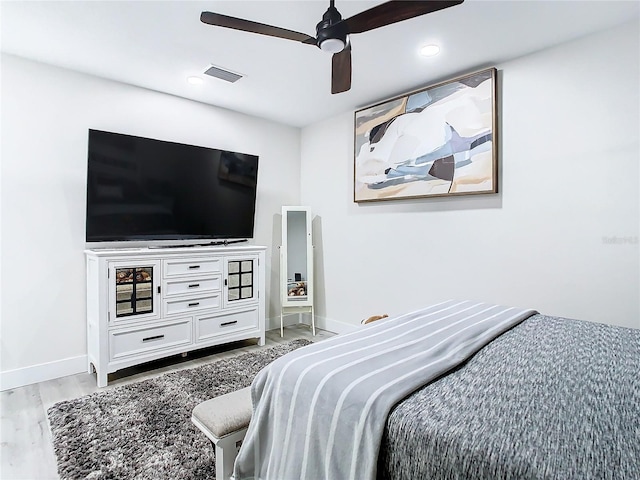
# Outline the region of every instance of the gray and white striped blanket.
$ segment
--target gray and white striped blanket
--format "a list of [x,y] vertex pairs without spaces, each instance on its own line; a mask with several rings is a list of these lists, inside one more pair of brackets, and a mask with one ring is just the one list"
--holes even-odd
[[410,393],[463,362],[496,337],[537,312],[481,303],[450,301],[371,325],[358,331],[304,347],[279,358],[258,374],[252,385],[253,417],[235,465],[235,480],[251,479],[276,480],[328,479],[375,479],[379,445],[390,408]]

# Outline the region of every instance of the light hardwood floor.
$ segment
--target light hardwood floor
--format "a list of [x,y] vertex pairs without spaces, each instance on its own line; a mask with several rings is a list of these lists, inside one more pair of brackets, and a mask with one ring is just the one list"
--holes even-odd
[[316,342],[331,337],[333,333],[316,329],[316,337],[312,336],[309,326],[297,325],[285,328],[283,338],[281,338],[279,329],[266,332],[266,346],[260,347],[253,341],[245,341],[189,353],[185,358],[173,357],[126,369],[109,376],[109,385],[103,389],[97,389],[95,374],[83,373],[0,392],[0,406],[1,414],[0,435],[1,445],[0,480],[26,479],[31,480],[58,479],[57,468],[46,411],[57,402],[71,399],[154,377],[172,371],[194,367],[243,353],[276,345],[300,338],[304,338]]

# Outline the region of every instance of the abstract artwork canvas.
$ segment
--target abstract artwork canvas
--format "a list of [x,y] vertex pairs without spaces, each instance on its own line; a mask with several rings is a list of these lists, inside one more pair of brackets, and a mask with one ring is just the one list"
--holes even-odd
[[444,82],[359,110],[355,112],[354,167],[354,202],[360,202],[471,194],[497,193],[497,135],[496,68],[490,68]]

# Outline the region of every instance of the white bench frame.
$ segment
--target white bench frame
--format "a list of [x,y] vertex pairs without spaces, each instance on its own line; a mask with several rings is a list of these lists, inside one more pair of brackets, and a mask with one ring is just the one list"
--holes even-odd
[[222,437],[217,437],[212,434],[209,429],[193,417],[191,419],[195,426],[201,430],[211,441],[215,447],[216,480],[228,480],[233,478],[233,469],[236,457],[237,457],[240,445],[246,434],[248,427],[243,428]]

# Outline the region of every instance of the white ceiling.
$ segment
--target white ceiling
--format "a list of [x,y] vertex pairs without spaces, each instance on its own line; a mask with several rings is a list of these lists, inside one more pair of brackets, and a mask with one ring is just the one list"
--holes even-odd
[[[619,24],[639,19],[639,1],[519,1],[467,0],[461,5],[361,34],[352,35],[353,80],[351,91],[330,95],[331,57],[316,47],[281,39],[205,25],[198,19],[205,10],[273,25],[315,36],[315,26],[327,8],[329,0],[289,1],[271,0],[193,1],[4,1],[0,2],[1,50],[7,53],[269,119],[294,126],[304,126],[460,74],[493,65]],[[186,76],[202,73],[211,63],[247,76],[234,84],[205,76],[205,83],[196,87],[187,83]],[[378,4],[382,1],[337,0],[336,5],[344,19]],[[439,43],[442,50],[438,57],[426,58],[417,55],[418,48],[425,43]]]

